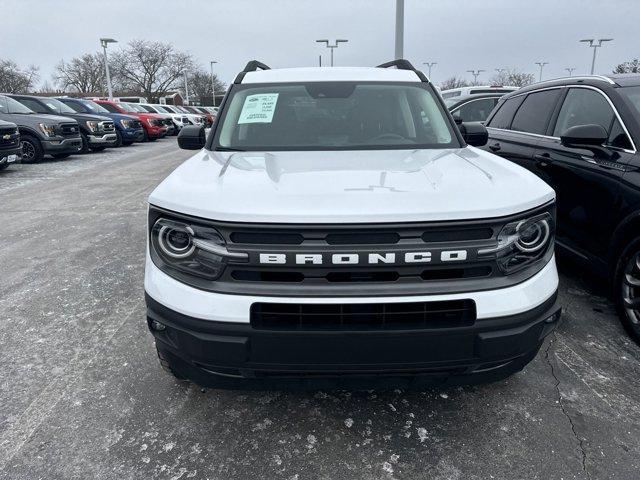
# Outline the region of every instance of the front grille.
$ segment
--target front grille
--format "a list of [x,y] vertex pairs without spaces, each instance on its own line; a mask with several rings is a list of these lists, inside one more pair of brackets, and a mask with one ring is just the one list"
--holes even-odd
[[103,132],[107,133],[111,133],[114,132],[115,128],[114,123],[111,121],[102,121],[104,122],[100,122],[100,128]]
[[0,128],[0,148],[9,148],[16,147],[19,142],[19,134],[17,130],[13,127],[8,128]]
[[60,131],[63,136],[77,136],[79,132],[79,128],[77,124],[77,123],[64,123],[60,125]]
[[142,122],[139,120],[131,120],[132,128],[137,129],[139,129],[143,127]]
[[417,329],[434,329],[463,327],[473,325],[476,319],[475,303],[470,299],[450,301],[397,303],[351,304],[297,304],[275,303],[254,303],[251,307],[251,326],[256,329],[273,330],[396,330]]

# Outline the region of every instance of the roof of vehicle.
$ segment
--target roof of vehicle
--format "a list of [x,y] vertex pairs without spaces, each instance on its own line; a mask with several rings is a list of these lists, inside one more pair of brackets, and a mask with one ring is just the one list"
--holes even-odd
[[547,80],[529,85],[505,96],[505,99],[542,88],[547,88],[556,86],[573,85],[586,85],[598,87],[608,87],[612,88],[634,86],[640,85],[640,74],[613,74],[609,75],[593,75],[565,77]]
[[498,92],[503,91],[511,91],[516,90],[520,87],[505,85],[470,85],[472,86],[459,87],[450,89],[442,90],[441,89],[441,93],[444,93],[456,91],[477,90],[490,90]]
[[468,94],[452,97],[445,99],[445,103],[449,109],[471,100],[485,98],[492,98],[505,96],[508,92],[496,91],[495,92]]
[[287,68],[251,71],[246,73],[242,80],[242,84],[259,83],[280,83],[337,81],[378,81],[401,82],[421,82],[415,71],[390,68],[362,67],[302,67],[300,68]]

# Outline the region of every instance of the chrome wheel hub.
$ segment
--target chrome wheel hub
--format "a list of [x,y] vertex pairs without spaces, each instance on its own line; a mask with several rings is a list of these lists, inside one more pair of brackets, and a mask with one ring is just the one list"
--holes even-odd
[[24,142],[21,142],[22,154],[23,152],[23,157],[25,157],[29,160],[33,160],[35,157],[35,148],[31,143],[22,141]]
[[640,252],[636,252],[631,258],[627,264],[625,269],[622,290],[624,308],[632,323],[636,324],[640,324]]

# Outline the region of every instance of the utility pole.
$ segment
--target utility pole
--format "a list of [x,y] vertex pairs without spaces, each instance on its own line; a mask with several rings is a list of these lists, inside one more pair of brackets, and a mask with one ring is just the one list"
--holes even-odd
[[396,12],[395,35],[395,59],[400,59],[404,57],[404,0],[396,0]]
[[189,99],[188,82],[187,77],[187,73],[185,70],[184,75],[185,94],[185,97],[186,105],[189,105],[190,103]]
[[601,47],[604,42],[614,41],[612,38],[604,38],[602,39],[586,39],[580,40],[580,42],[587,43],[589,47],[593,48],[593,54],[591,68],[591,75],[595,74],[594,73],[596,59],[597,49]]
[[438,62],[423,62],[423,65],[427,65],[428,69],[428,77],[430,81],[431,79],[431,75],[432,67],[438,64],[436,63]]
[[477,70],[467,70],[467,72],[472,74],[474,77],[474,85],[477,85],[477,79],[480,73],[485,72],[485,70],[479,69]]
[[109,43],[117,43],[117,40],[110,38],[100,38],[100,42],[102,47],[103,47],[105,68],[105,73],[109,100],[112,101],[113,99],[113,94],[111,82],[110,72],[108,63],[107,52],[107,47]]
[[325,43],[325,46],[330,49],[331,53],[330,60],[330,64],[333,68],[334,64],[334,49],[338,47],[340,43],[346,43],[349,41],[346,39],[337,39],[333,45],[330,44],[329,40],[325,39],[319,39],[321,40],[316,40],[317,43]]
[[573,72],[576,69],[573,67],[569,67],[564,69],[568,72],[570,78],[572,76]]
[[542,81],[542,75],[543,67],[549,63],[550,62],[535,62],[535,64],[539,66],[540,70],[539,77],[539,81]]
[[214,64],[219,62],[213,60],[211,62],[210,60],[211,70],[212,90],[213,107],[217,106],[216,105],[215,94],[215,83],[214,68]]

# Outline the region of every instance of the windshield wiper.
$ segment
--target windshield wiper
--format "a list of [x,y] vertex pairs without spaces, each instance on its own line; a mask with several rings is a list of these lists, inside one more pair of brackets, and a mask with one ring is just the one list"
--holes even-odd
[[219,151],[236,152],[242,152],[247,151],[242,149],[229,147],[220,147],[220,146],[215,148],[215,151]]

